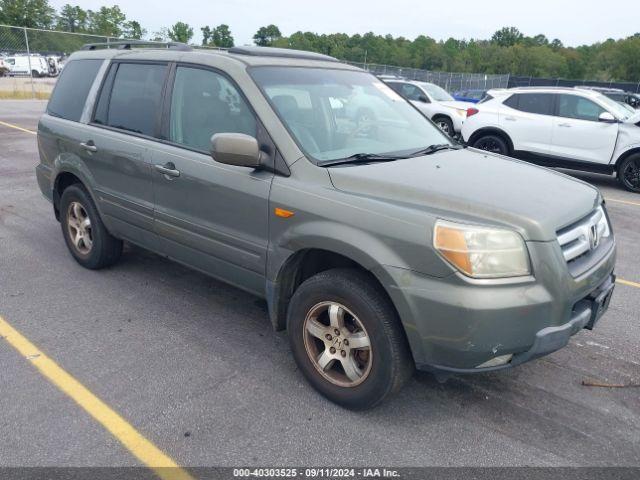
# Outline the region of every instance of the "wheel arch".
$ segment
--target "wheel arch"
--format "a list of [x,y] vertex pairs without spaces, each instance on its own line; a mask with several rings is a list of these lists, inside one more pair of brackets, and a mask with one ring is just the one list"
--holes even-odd
[[96,206],[100,215],[101,213],[93,191],[85,175],[73,169],[63,168],[59,168],[55,175],[52,184],[52,195],[54,211],[57,220],[60,221],[60,215],[59,206],[62,195],[65,189],[74,184],[80,184],[86,190]]
[[507,144],[509,151],[508,153],[511,154],[514,150],[514,145],[512,140],[508,134],[502,129],[498,127],[493,126],[489,127],[484,127],[479,129],[472,133],[467,142],[468,145],[471,146],[481,137],[487,135],[495,135],[499,136],[505,140]]
[[284,330],[286,326],[286,316],[289,302],[299,285],[312,276],[320,272],[336,268],[350,268],[358,270],[366,275],[383,290],[392,306],[396,308],[381,279],[360,259],[356,260],[351,255],[320,247],[307,247],[294,252],[283,262],[278,271],[275,280],[267,280],[266,294],[270,318],[273,326],[276,331]]
[[633,148],[622,153],[616,160],[614,164],[614,168],[617,173],[617,170],[621,163],[627,158],[631,156],[636,154],[640,154],[640,146],[638,146]]

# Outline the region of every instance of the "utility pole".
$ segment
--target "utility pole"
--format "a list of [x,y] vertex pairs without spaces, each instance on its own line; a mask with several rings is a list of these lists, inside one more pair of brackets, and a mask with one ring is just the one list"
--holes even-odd
[[34,80],[32,67],[31,60],[30,50],[28,40],[28,35],[26,27],[23,28],[24,34],[27,53],[29,70],[29,75],[31,79],[32,100],[36,98],[35,93]]

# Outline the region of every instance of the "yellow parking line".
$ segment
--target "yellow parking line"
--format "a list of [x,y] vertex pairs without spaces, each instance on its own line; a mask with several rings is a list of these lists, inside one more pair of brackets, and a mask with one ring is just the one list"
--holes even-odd
[[26,129],[22,127],[5,122],[1,121],[0,120],[0,125],[15,129],[28,133],[32,134],[36,134],[36,132],[31,130]]
[[124,419],[46,355],[16,330],[0,316],[0,339],[3,338],[25,358],[30,361],[40,372],[46,378],[59,389],[73,400],[96,420],[139,460],[151,469],[163,480],[193,480],[193,478]]
[[640,283],[638,283],[618,278],[617,280],[616,278],[616,283],[620,283],[620,284],[633,287],[640,288]]
[[616,199],[610,198],[605,198],[606,202],[612,202],[630,205],[639,206],[640,206],[640,202],[636,202],[625,200]]

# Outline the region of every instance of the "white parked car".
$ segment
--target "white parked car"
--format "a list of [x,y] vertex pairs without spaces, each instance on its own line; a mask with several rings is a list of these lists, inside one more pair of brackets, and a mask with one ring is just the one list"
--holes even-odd
[[462,126],[465,120],[467,109],[475,105],[473,103],[457,101],[447,92],[442,88],[434,84],[426,82],[382,78],[384,82],[388,85],[395,91],[408,100],[420,110],[446,133],[452,136],[461,132]]
[[48,76],[50,72],[48,63],[46,58],[40,55],[33,54],[29,56],[25,55],[17,55],[6,57],[4,60],[9,67],[9,75],[13,76],[16,75],[29,75],[31,71],[32,77],[37,77]]
[[463,140],[472,147],[519,158],[550,167],[560,167],[601,173],[616,174],[622,185],[629,190],[640,193],[640,112],[631,111],[615,101],[593,90],[555,87],[522,87],[522,88],[490,90],[483,101],[469,109],[462,131]]

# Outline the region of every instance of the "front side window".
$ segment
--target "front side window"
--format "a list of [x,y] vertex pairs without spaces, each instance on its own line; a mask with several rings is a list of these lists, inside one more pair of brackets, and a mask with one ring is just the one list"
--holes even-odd
[[86,60],[75,60],[68,63],[62,72],[47,107],[48,114],[69,120],[75,121],[79,121],[82,114],[87,97],[99,69],[103,61],[99,60],[88,59]]
[[358,154],[393,154],[417,150],[436,144],[451,144],[450,140],[417,110],[387,85],[369,73],[349,70],[287,67],[254,67],[249,71],[296,142],[305,153],[320,164],[349,157]]
[[604,108],[590,100],[579,96],[563,94],[559,97],[558,112],[558,116],[568,118],[592,121],[598,121],[599,117],[605,110]]
[[225,77],[212,71],[203,69],[178,66],[172,93],[169,139],[173,142],[201,151],[208,152],[210,148],[210,138],[217,133],[242,133],[256,137],[256,121],[252,112],[234,85]]
[[162,64],[117,63],[112,66],[99,98],[94,121],[96,123],[131,132],[149,136],[154,136],[156,132],[156,126],[162,101],[162,91],[166,74],[167,66]]

